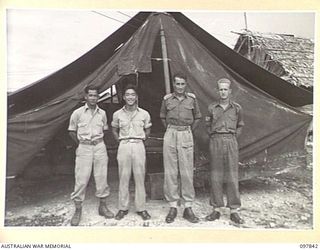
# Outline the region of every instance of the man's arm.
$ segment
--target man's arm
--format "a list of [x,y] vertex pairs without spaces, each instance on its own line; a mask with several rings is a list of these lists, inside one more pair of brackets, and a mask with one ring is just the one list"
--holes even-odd
[[167,127],[166,118],[167,111],[166,109],[165,100],[163,100],[161,105],[160,112],[160,118],[164,127],[166,128]]
[[72,139],[76,144],[77,146],[79,144],[79,140],[78,140],[76,131],[69,131],[69,134]]
[[167,126],[166,119],[161,119],[162,122],[164,127],[166,128]]
[[112,133],[116,141],[119,142],[119,128],[113,127],[112,128]]
[[194,107],[193,111],[194,121],[192,125],[192,130],[194,131],[198,125],[202,116],[197,99],[194,99]]
[[236,136],[237,138],[241,135],[242,131],[242,127],[238,127],[236,130]]
[[198,119],[194,120],[194,121],[191,128],[192,128],[192,131],[194,131],[197,127],[200,121],[200,119]]
[[106,145],[107,140],[108,142],[107,137],[107,131],[109,130],[103,130],[103,140]]
[[210,134],[210,131],[212,119],[212,109],[210,104],[208,107],[207,116],[205,116],[205,124],[207,129],[207,133]]
[[241,135],[243,126],[244,126],[243,115],[243,111],[241,106],[239,104],[238,109],[238,119],[237,123],[236,136],[237,138]]
[[145,131],[145,140],[147,140],[150,135],[151,129],[152,128],[146,128]]

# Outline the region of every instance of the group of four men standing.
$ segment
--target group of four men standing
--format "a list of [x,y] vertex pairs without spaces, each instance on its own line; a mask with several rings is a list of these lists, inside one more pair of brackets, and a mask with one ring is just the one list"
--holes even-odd
[[[194,161],[194,150],[193,132],[201,118],[201,114],[195,94],[186,92],[187,84],[187,77],[179,72],[173,76],[173,82],[174,92],[165,96],[162,102],[160,113],[160,117],[166,129],[163,141],[164,181],[164,195],[169,204],[170,208],[165,220],[167,223],[171,223],[176,219],[178,202],[183,199],[184,207],[183,218],[193,223],[197,223],[199,219],[193,212],[192,207],[195,196],[193,181]],[[223,195],[223,183],[226,183],[227,206],[231,210],[230,219],[236,223],[244,223],[236,210],[241,206],[238,185],[238,145],[236,137],[240,135],[243,124],[242,111],[240,105],[230,100],[231,88],[229,79],[223,78],[218,81],[219,101],[208,106],[208,115],[205,119],[210,139],[209,147],[210,155],[210,175],[211,187],[210,204],[214,211],[204,218],[208,221],[213,221],[220,218],[219,208],[224,206]],[[114,215],[107,206],[107,201],[110,191],[107,181],[107,174],[108,158],[104,138],[104,131],[108,129],[106,113],[96,105],[99,97],[97,88],[88,86],[85,90],[85,96],[86,104],[73,112],[71,116],[68,130],[71,137],[77,143],[75,167],[75,186],[70,198],[74,201],[76,210],[71,220],[71,225],[76,226],[80,223],[83,202],[87,185],[93,168],[93,173],[96,185],[96,196],[100,198],[99,215],[112,219]],[[152,218],[146,209],[145,172],[146,152],[144,142],[149,136],[152,124],[150,114],[145,110],[138,106],[138,94],[134,85],[127,85],[123,93],[124,107],[114,113],[111,124],[114,137],[119,143],[117,158],[119,170],[119,195],[118,206],[119,210],[115,216],[118,221],[128,214],[129,208],[129,183],[132,172],[134,177],[135,185],[135,206],[137,213],[144,221]]]

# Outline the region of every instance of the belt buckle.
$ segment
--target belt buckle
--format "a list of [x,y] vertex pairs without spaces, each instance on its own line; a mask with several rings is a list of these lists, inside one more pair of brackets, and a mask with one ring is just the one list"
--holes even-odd
[[100,140],[95,140],[97,141],[92,141],[91,143],[92,145],[96,145],[101,142],[100,141]]

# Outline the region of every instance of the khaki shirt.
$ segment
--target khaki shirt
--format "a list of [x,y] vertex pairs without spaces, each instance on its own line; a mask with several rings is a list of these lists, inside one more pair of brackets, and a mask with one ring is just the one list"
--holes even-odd
[[112,127],[119,128],[119,140],[126,139],[145,139],[145,129],[149,128],[152,126],[150,114],[145,110],[141,108],[137,107],[136,111],[131,112],[126,110],[125,107],[124,107],[114,113],[113,115],[113,119],[111,125]]
[[162,102],[160,113],[160,119],[166,119],[167,124],[183,126],[188,126],[192,125],[195,119],[201,119],[201,114],[198,103],[194,94],[190,93],[185,93],[184,99],[180,101],[177,97],[175,93],[173,93],[165,96]]
[[104,130],[108,130],[107,119],[106,114],[104,110],[103,110],[97,106],[95,110],[92,114],[87,104],[75,110],[71,115],[68,130],[71,131],[76,131],[78,140],[81,141],[87,140],[94,141],[98,139],[102,139],[104,135]]
[[206,116],[206,124],[207,124],[209,131],[208,129],[209,134],[218,133],[236,133],[238,128],[243,127],[244,125],[242,110],[241,106],[238,104],[234,102],[230,102],[228,106],[225,111],[220,105],[218,101],[214,103],[210,104],[208,108],[208,116]]

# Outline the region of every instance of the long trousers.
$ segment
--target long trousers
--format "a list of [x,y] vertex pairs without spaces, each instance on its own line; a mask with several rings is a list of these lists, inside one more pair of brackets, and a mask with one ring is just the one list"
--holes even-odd
[[225,183],[226,187],[227,207],[234,209],[241,206],[239,190],[238,177],[238,144],[235,135],[231,134],[213,134],[210,139],[209,149],[210,153],[210,173],[211,187],[210,204],[214,207],[224,207],[223,192],[223,184]]
[[135,207],[137,211],[141,211],[145,210],[146,195],[144,182],[145,180],[145,171],[146,153],[144,144],[142,140],[131,142],[128,140],[121,140],[119,146],[117,156],[119,171],[119,210],[128,210],[130,197],[129,192],[129,184],[132,172],[134,177],[135,185]]
[[[195,197],[195,193],[193,183],[193,170],[194,165],[193,161],[194,155],[194,148],[193,137],[192,132],[190,128],[185,130],[179,130],[169,125],[164,135],[163,150],[164,172],[164,194],[165,198],[169,203],[170,207],[177,207],[180,196],[184,202],[184,207],[191,207],[193,203]],[[180,178],[180,186],[181,196],[179,190],[179,176]]]
[[80,144],[76,150],[75,171],[75,185],[74,190],[71,194],[71,200],[78,201],[82,202],[85,198],[86,188],[91,175],[93,168],[93,172],[96,188],[96,197],[103,198],[109,196],[110,190],[107,182],[108,162],[108,158],[105,144],[102,142],[96,145],[90,145]]

